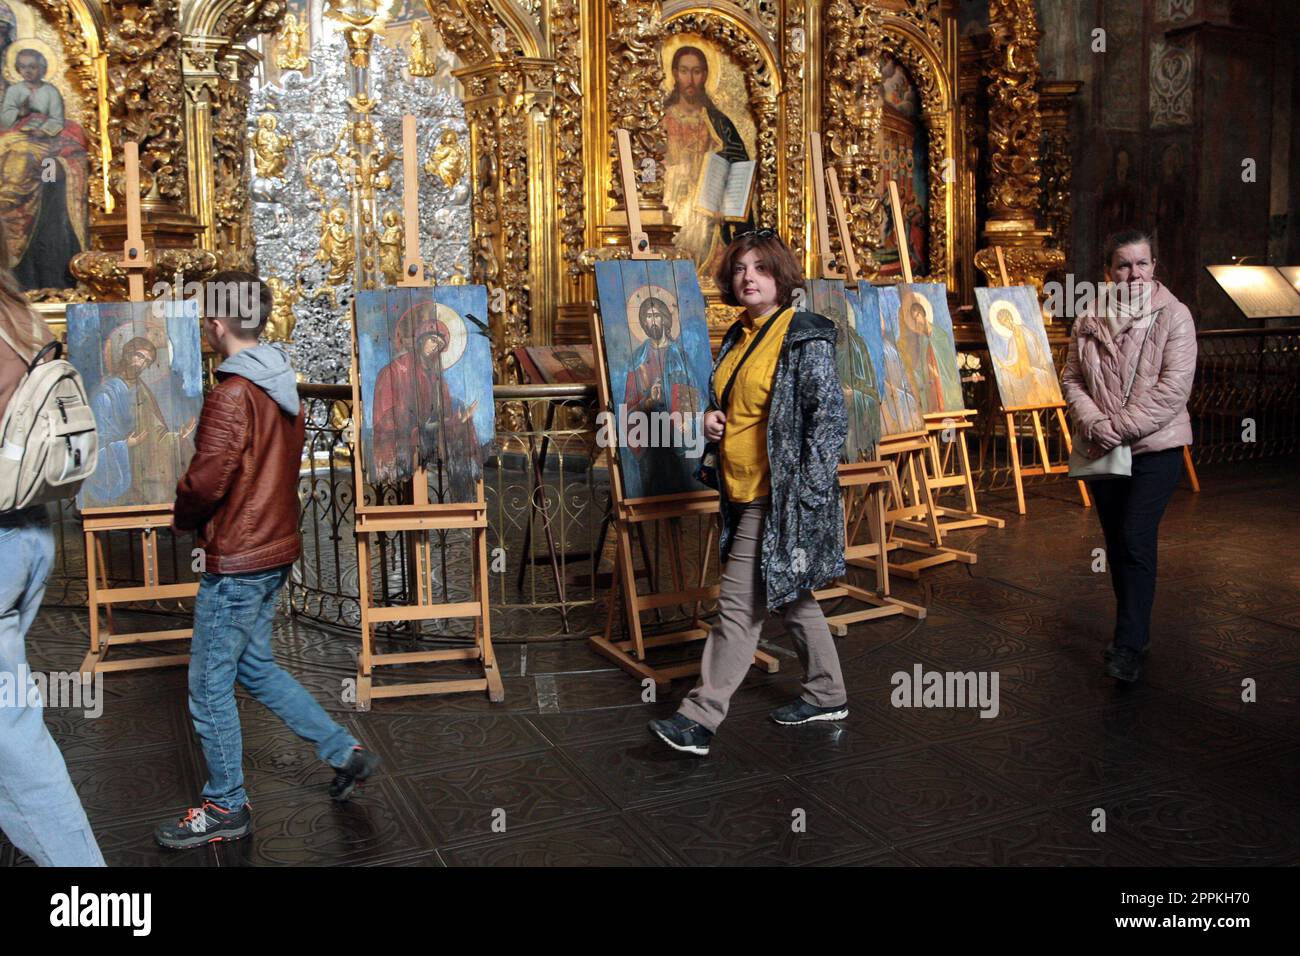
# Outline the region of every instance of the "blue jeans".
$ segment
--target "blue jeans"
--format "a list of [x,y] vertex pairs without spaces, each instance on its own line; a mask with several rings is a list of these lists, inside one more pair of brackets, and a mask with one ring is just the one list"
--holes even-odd
[[290,574],[290,565],[248,574],[204,573],[195,604],[189,675],[189,706],[206,760],[209,778],[201,796],[226,810],[238,810],[248,802],[242,767],[242,737],[235,697],[236,680],[300,737],[313,743],[320,758],[336,768],[345,765],[357,741],[335,722],[298,682],[275,662],[271,645],[272,627],[278,595]]
[[[45,505],[0,515],[0,678],[8,683],[15,699],[0,705],[0,826],[14,845],[41,866],[105,866],[104,860],[59,750],[43,722],[43,705],[28,706],[31,681],[25,650],[25,636],[38,612],[54,557],[54,542]],[[21,688],[17,683],[20,674],[27,678]]]

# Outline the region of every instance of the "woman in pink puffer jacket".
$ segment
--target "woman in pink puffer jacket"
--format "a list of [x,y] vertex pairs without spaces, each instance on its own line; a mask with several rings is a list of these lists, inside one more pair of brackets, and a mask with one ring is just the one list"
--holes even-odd
[[[1152,276],[1155,264],[1150,235],[1131,229],[1108,237],[1104,252],[1108,281],[1117,284],[1115,300],[1076,320],[1062,383],[1080,448],[1087,457],[1097,458],[1120,444],[1128,444],[1132,453],[1132,476],[1092,479],[1088,483],[1103,530],[1118,612],[1113,641],[1106,653],[1109,674],[1130,683],[1139,677],[1141,657],[1147,650],[1156,580],[1158,524],[1181,475],[1184,447],[1191,444],[1192,434],[1187,405],[1195,371],[1197,350],[1196,329],[1188,308]],[[1122,399],[1131,375],[1134,381],[1126,405]]]

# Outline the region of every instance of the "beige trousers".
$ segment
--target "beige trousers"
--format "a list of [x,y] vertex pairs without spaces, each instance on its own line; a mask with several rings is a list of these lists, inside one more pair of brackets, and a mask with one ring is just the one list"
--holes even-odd
[[[700,680],[678,709],[681,714],[714,732],[727,715],[730,699],[744,678],[753,660],[767,614],[760,559],[763,524],[767,514],[767,499],[737,506],[739,516],[722,578],[718,603],[718,618],[707,639],[701,663]],[[847,701],[837,650],[822,611],[810,591],[804,590],[797,599],[781,609],[784,623],[791,635],[805,671],[802,698],[817,707],[841,706]]]

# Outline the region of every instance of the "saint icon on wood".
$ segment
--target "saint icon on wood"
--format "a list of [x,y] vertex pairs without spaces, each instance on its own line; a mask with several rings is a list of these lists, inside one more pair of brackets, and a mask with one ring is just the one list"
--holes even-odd
[[810,311],[823,315],[834,323],[838,330],[836,350],[837,365],[848,419],[848,430],[842,455],[845,461],[851,463],[875,458],[876,443],[880,440],[880,397],[876,376],[865,341],[858,331],[854,304],[850,302],[842,279],[809,279],[806,284]]
[[125,508],[172,503],[178,483],[194,453],[193,437],[202,403],[202,374],[197,301],[160,300],[156,302],[71,304],[67,308],[69,357],[84,379],[99,433],[100,454],[95,472],[82,487],[77,500],[81,508]]
[[1029,286],[976,288],[976,299],[984,326],[992,363],[1003,406],[1007,408],[1047,405],[1062,402],[1062,395],[1036,292]]
[[426,469],[442,503],[465,503],[477,501],[485,449],[494,437],[494,414],[491,351],[487,325],[487,292],[484,286],[466,285],[364,292],[355,297],[359,355],[359,380],[362,399],[362,456],[368,480],[374,484],[393,484],[410,480],[418,467]]
[[921,407],[908,376],[897,344],[898,298],[892,287],[878,288],[866,282],[860,282],[858,290],[858,328],[870,354],[880,388],[880,410],[882,435],[887,436],[920,432],[926,429]]
[[704,446],[700,420],[709,403],[708,394],[712,364],[703,297],[692,263],[682,260],[598,261],[596,272],[605,360],[616,426],[612,439],[616,442],[625,498],[630,499],[710,490],[693,478]]

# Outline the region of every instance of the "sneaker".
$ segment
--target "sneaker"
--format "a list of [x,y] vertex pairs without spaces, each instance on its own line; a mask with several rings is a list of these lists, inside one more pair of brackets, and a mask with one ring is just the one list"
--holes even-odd
[[[1103,651],[1103,656],[1106,661],[1110,661],[1113,657],[1116,646],[1113,640]],[[1143,647],[1140,653],[1142,657],[1146,657],[1150,647],[1149,643]]]
[[769,713],[769,718],[778,724],[786,726],[798,725],[814,721],[832,721],[845,719],[848,715],[847,703],[841,705],[828,707],[818,707],[800,698]]
[[1121,681],[1131,683],[1137,680],[1141,672],[1141,656],[1130,648],[1122,646],[1116,648],[1106,670],[1109,675]]
[[676,750],[700,756],[707,756],[714,733],[679,713],[666,720],[653,720],[649,722],[649,730],[666,744]]
[[379,767],[381,760],[378,755],[360,746],[354,746],[345,765],[337,769],[329,790],[330,798],[340,802],[346,801],[357,786],[369,778]]
[[191,808],[178,822],[160,825],[154,832],[158,843],[165,847],[176,849],[188,849],[216,842],[237,840],[251,833],[251,812],[248,804],[238,810],[226,810],[207,800],[201,807]]

